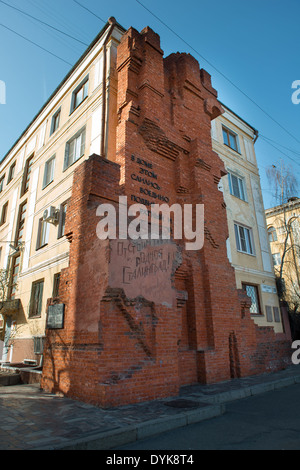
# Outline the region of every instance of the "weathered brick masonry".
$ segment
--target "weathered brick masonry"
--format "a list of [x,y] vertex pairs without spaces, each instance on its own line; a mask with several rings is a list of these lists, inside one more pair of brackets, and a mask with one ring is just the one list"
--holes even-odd
[[[227,259],[226,242],[228,235],[226,209],[218,184],[225,171],[223,163],[212,149],[210,130],[212,120],[223,112],[208,74],[191,55],[176,53],[164,59],[158,35],[147,27],[140,33],[130,27],[118,48],[117,70],[118,74],[118,97],[115,163],[94,154],[75,170],[72,194],[67,213],[66,232],[70,242],[70,266],[61,275],[59,302],[65,304],[64,329],[48,330],[43,371],[42,386],[45,390],[60,391],[69,396],[105,406],[118,405],[176,394],[181,385],[198,382],[210,383],[281,368],[289,363],[290,351],[289,336],[275,335],[272,328],[258,328],[250,317],[248,296],[236,289],[234,270]],[[186,251],[182,240],[142,248],[128,241],[100,241],[96,234],[97,223],[96,208],[101,202],[117,203],[119,195],[126,195],[129,203],[205,204],[205,247],[199,251]],[[150,258],[147,270],[132,270],[132,266],[146,266]]]

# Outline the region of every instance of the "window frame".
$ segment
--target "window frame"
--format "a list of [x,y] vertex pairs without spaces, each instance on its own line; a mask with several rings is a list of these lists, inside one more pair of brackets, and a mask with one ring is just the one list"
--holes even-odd
[[[256,293],[258,310],[260,311],[256,312],[251,312],[251,308],[253,304],[251,305],[250,310],[251,315],[263,315],[263,311],[262,310],[259,285],[250,283],[248,282],[242,282],[242,289],[247,293],[246,286],[247,287],[251,287],[255,289]],[[250,298],[252,297],[247,294]]]
[[[81,158],[82,158],[85,152],[86,142],[86,126],[84,126],[71,137],[66,143],[65,147],[65,151],[63,167],[63,171],[65,171],[75,163]],[[78,155],[77,158],[75,153],[79,146],[77,142],[76,142],[79,137],[81,138],[80,143],[80,150],[79,157]],[[72,146],[74,142],[74,148],[72,149],[72,153],[70,152],[71,148],[71,144]],[[70,163],[70,155],[72,155],[72,160]]]
[[19,252],[13,256],[12,257],[11,263],[10,276],[8,290],[8,299],[12,301],[15,297],[16,292],[17,288],[17,280],[20,272],[21,260],[21,253]]
[[[245,177],[240,176],[233,172],[232,173],[229,169],[228,174],[229,186],[230,194],[245,202],[248,202],[247,191],[245,179]],[[237,188],[235,186],[232,178],[236,178],[237,180]],[[235,194],[235,189],[237,189],[239,194]],[[245,197],[240,197],[243,195]]]
[[4,188],[5,178],[6,175],[4,174],[0,179],[0,193],[2,192]]
[[25,194],[26,194],[29,188],[30,177],[32,169],[34,154],[32,154],[26,161],[24,170],[22,183],[21,190],[21,197]]
[[[18,247],[23,237],[23,234],[25,226],[26,219],[27,205],[27,200],[26,200],[21,203],[19,207],[18,218],[18,224],[16,228],[15,239],[15,246]],[[23,231],[21,237],[20,235],[21,231]],[[25,211],[24,209],[25,206]]]
[[[60,204],[59,215],[58,231],[57,235],[57,239],[59,239],[63,237],[65,233],[65,227],[66,215],[68,203],[66,200],[64,203]],[[65,207],[65,211],[64,209]]]
[[[70,111],[70,115],[83,103],[88,96],[89,76],[90,75],[87,75],[72,92],[71,102]],[[82,98],[79,103],[75,103],[78,95],[81,91],[82,89]]]
[[[223,141],[224,145],[225,145],[239,154],[241,154],[240,150],[239,139],[239,135],[224,125],[222,125],[222,129]],[[232,147],[230,144],[230,136],[234,138],[234,140],[236,148]],[[227,142],[226,142],[224,137],[224,133],[226,134],[227,138]]]
[[53,115],[51,121],[50,134],[50,138],[58,129],[60,124],[61,108],[61,106]]
[[[56,157],[56,153],[45,162],[44,168],[44,172],[42,189],[44,189],[50,184],[54,181],[55,163]],[[47,169],[50,162],[53,162],[53,168],[51,169],[52,175],[51,180],[47,182],[46,181],[46,175],[48,175],[48,171],[46,171]]]
[[[43,301],[44,287],[44,278],[33,282],[31,288],[31,292],[29,306],[29,310],[28,317],[31,318],[36,318],[41,317],[42,305]],[[40,287],[38,288],[42,290],[39,293],[39,297],[38,299],[37,312],[36,309],[33,311],[33,302],[34,298],[33,297],[35,293],[35,289],[37,285],[41,285],[41,289]]]
[[277,231],[275,227],[274,226],[270,226],[267,230],[268,234],[269,243],[276,242],[278,241]]
[[7,220],[8,208],[9,201],[6,201],[4,205],[3,203],[1,214],[0,225],[1,226],[5,224]]
[[[274,266],[279,266],[281,265],[281,261],[282,261],[280,252],[275,252],[277,253],[272,253],[273,262]],[[279,262],[277,262],[278,260],[278,255],[279,257]],[[276,264],[275,262],[276,260]]]
[[[234,228],[236,243],[236,247],[237,251],[241,253],[246,254],[253,256],[256,256],[255,246],[254,242],[253,231],[251,227],[248,227],[242,224],[237,223],[239,222],[234,222]],[[246,247],[246,251],[242,249],[243,245],[241,236],[240,229],[246,230],[248,233],[248,237],[244,237]],[[247,251],[248,246],[252,251]]]
[[59,273],[55,273],[53,277],[53,285],[52,294],[52,298],[58,298],[59,292],[59,286],[60,282],[61,272],[57,272]]
[[7,185],[13,180],[15,173],[16,165],[16,161],[15,161],[10,165],[7,181]]
[[49,237],[49,226],[48,222],[44,221],[43,217],[39,219],[38,224],[38,229],[36,245],[36,251],[43,248],[48,245]]

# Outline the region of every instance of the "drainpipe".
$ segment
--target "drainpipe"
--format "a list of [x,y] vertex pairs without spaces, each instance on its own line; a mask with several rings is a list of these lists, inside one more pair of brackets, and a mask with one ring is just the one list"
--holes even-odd
[[107,52],[106,48],[114,28],[116,24],[116,20],[114,17],[110,17],[108,21],[110,25],[110,27],[103,45],[103,61],[102,94],[102,121],[101,142],[100,155],[106,159],[106,147],[105,143],[106,139],[105,132],[106,134],[106,111],[107,107],[106,86],[107,60]]

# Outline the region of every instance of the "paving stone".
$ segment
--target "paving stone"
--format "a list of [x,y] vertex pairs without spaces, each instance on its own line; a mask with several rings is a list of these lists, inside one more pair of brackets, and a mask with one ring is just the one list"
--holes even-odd
[[[238,399],[286,386],[300,381],[300,370],[295,366],[278,373],[252,377],[210,386],[199,384],[182,388],[179,396],[121,407],[104,409],[41,391],[37,385],[21,385],[1,387],[0,392],[0,450],[25,449],[109,449],[139,439],[143,436],[156,434],[165,430],[212,418],[226,412],[226,403]],[[176,407],[170,405],[175,401],[183,406]],[[193,407],[184,406],[191,403]]]

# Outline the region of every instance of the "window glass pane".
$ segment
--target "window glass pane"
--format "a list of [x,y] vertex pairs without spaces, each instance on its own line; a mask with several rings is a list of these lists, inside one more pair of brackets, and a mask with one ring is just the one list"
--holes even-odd
[[248,285],[244,285],[243,287],[247,294],[251,299],[252,304],[250,308],[250,312],[254,314],[256,313],[260,313],[259,305],[258,292],[257,288],[256,286]]
[[229,138],[230,146],[232,149],[237,150],[236,136],[232,135],[234,134],[229,133]]
[[231,178],[232,176],[232,183],[233,195],[240,198],[240,193],[239,189],[238,178],[236,176],[232,175]]
[[56,157],[53,157],[45,163],[45,171],[44,176],[43,187],[46,187],[49,183],[53,181],[54,177],[55,158]]
[[235,233],[237,247],[238,248],[236,249],[240,251],[241,249],[239,235],[238,227],[235,223],[234,225]]
[[245,201],[246,200],[244,188],[244,181],[242,179],[238,179],[239,186],[240,196],[239,195],[240,199],[241,199]]
[[242,251],[247,252],[247,247],[246,240],[245,231],[244,227],[239,226],[239,233],[240,237],[241,249]]
[[75,108],[82,102],[83,98],[83,88],[81,88],[75,95]]
[[227,131],[223,128],[223,136],[224,142],[227,146],[228,144],[229,146],[228,135]]
[[30,303],[30,310],[29,315],[32,316],[38,316],[41,314],[42,304],[43,289],[44,281],[38,281],[33,284],[32,287]]
[[86,136],[85,128],[82,129],[82,130],[66,143],[66,148],[64,166],[64,170],[66,169],[75,162],[84,154],[85,148],[85,134]]
[[244,231],[245,229],[246,239],[247,247],[247,251],[248,253],[253,254],[252,244],[250,231],[249,230],[245,228]]

